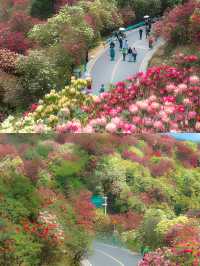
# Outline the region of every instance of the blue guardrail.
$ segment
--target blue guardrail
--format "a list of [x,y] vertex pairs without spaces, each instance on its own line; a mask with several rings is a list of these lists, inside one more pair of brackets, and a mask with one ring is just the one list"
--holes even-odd
[[127,27],[125,30],[126,32],[132,30],[136,29],[145,25],[145,24],[144,20],[143,22],[138,23]]

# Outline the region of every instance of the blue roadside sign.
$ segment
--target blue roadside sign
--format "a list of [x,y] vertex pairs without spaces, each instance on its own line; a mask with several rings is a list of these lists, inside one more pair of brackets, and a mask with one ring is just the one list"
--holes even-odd
[[96,208],[101,208],[103,205],[105,201],[103,197],[99,195],[93,195],[91,198],[91,200],[92,204],[96,206]]

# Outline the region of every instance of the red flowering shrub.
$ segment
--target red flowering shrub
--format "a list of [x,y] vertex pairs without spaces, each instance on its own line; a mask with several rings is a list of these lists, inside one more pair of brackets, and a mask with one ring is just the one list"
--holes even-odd
[[200,18],[200,5],[198,1],[194,0],[189,0],[191,1],[187,1],[182,5],[180,5],[176,7],[172,10],[165,14],[163,21],[159,21],[154,25],[155,35],[159,36],[160,35],[164,36],[164,38],[176,44],[185,42],[190,41],[197,41],[197,43],[200,39],[200,28],[199,24]]
[[[139,73],[135,76],[123,82],[118,82],[111,91],[103,93],[98,97],[88,106],[83,106],[82,109],[89,117],[89,121],[87,125],[92,128],[94,132],[98,132],[104,130],[111,133],[119,132],[128,133],[141,133],[162,132],[177,131],[192,132],[200,130],[200,123],[198,122],[199,104],[200,80],[193,68],[187,68],[166,66],[161,66],[157,67],[153,67],[147,70],[147,73]],[[58,131],[63,128],[58,127]]]
[[27,221],[23,223],[23,230],[27,233],[33,234],[34,235],[40,239],[47,241],[48,241],[48,244],[55,246],[63,242],[58,238],[56,233],[57,225],[55,224],[45,224],[35,223],[37,222],[32,223]]
[[32,181],[36,181],[38,177],[38,172],[41,164],[42,163],[37,160],[24,160],[24,171],[26,176],[29,177]]
[[131,151],[126,151],[126,150],[122,153],[122,157],[125,159],[128,159],[134,162],[140,163],[141,164],[145,164],[146,160],[146,159],[145,157],[141,157],[137,155],[133,152]]
[[35,19],[34,19],[30,16],[26,14],[22,11],[18,11],[14,13],[13,12],[12,16],[9,21],[8,24],[11,32],[20,32],[26,34],[29,32],[29,31],[35,24],[40,22],[39,20]]
[[176,146],[177,147],[176,154],[177,158],[183,162],[185,166],[195,167],[199,166],[198,165],[199,156],[198,153],[194,152],[193,149],[186,144],[181,142],[178,142]]
[[115,222],[116,225],[122,226],[122,228],[126,231],[132,230],[138,228],[142,220],[142,215],[131,211],[128,212],[123,214],[117,214],[111,215],[111,219]]
[[25,36],[22,32],[4,32],[1,29],[0,34],[0,48],[5,48],[10,50],[11,51],[21,54],[25,54],[26,51],[31,47],[31,43]]
[[15,72],[16,68],[16,62],[18,58],[18,55],[17,54],[6,49],[0,49],[0,69],[2,69],[4,71],[8,73],[12,73]]
[[17,156],[18,153],[17,152],[16,148],[13,146],[9,144],[0,144],[0,159],[2,159],[7,156],[9,155],[10,156]]
[[95,209],[92,203],[91,202],[91,193],[87,191],[81,191],[79,195],[74,199],[74,210],[76,214],[77,218],[77,223],[82,226],[87,230],[92,231],[93,229],[94,223]]
[[158,176],[162,176],[168,173],[169,171],[173,169],[173,163],[171,161],[163,159],[162,159],[157,163],[150,163],[149,167],[152,175],[157,177]]
[[164,36],[165,39],[171,42],[176,44],[180,41],[181,42],[188,41],[190,38],[190,26],[189,28],[190,22],[190,18],[192,15],[197,5],[197,1],[193,0],[188,0],[185,4],[176,6],[176,7],[167,13],[165,15],[162,22],[158,22],[154,27],[156,34]]
[[148,195],[150,194],[146,192],[142,192],[141,194],[140,192],[140,198],[141,200],[145,205],[149,205],[153,203],[153,199],[152,199],[151,195]]

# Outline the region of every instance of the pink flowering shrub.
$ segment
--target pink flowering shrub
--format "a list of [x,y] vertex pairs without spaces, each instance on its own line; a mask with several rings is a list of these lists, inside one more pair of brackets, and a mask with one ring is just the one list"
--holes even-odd
[[88,126],[90,126],[92,132],[106,129],[105,130],[110,133],[120,132],[127,133],[133,133],[144,132],[148,133],[153,132],[180,131],[200,131],[199,116],[199,112],[198,108],[199,104],[200,80],[197,75],[190,75],[190,70],[176,67],[164,66],[150,68],[145,75],[141,73],[127,81],[117,83],[113,89],[109,92],[103,93],[89,106],[83,106],[83,110],[88,114],[89,118]]
[[13,146],[9,144],[0,144],[0,159],[2,159],[6,157],[7,156],[15,156],[17,155],[17,151],[14,146]]
[[170,259],[173,254],[170,248],[163,248],[161,249],[157,249],[156,251],[146,254],[142,260],[142,261],[139,262],[138,266],[177,266],[177,264],[176,263],[172,263]]
[[178,5],[173,9],[165,14],[163,19],[162,21],[155,24],[154,28],[156,35],[162,35],[164,38],[172,43],[176,44],[186,42],[190,40],[193,36],[192,34],[193,32],[193,27],[191,30],[191,23],[190,19],[192,15],[193,18],[195,22],[196,21],[196,17],[197,16],[193,17],[193,14],[195,10],[199,5],[198,1],[194,0],[185,1],[187,2],[182,5]]
[[165,266],[163,265],[170,266],[199,266],[200,260],[200,233],[199,224],[195,220],[187,224],[177,224],[172,227],[165,235],[165,244],[167,247],[156,249],[156,250],[145,255],[141,262],[140,261],[139,266],[145,266],[149,265],[156,266]]

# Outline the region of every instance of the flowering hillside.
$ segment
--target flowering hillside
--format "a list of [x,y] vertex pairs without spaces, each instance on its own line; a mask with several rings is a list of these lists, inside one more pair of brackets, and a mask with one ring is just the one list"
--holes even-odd
[[[200,201],[200,166],[200,146],[191,142],[179,142],[171,137],[155,135],[117,136],[101,134],[88,135],[84,138],[80,135],[68,135],[0,135],[0,194],[1,198],[0,207],[0,240],[0,265],[15,265],[19,262],[26,265],[76,265],[84,254],[94,233],[107,234],[112,233],[114,223],[122,240],[129,248],[136,249],[148,245],[152,250],[164,246],[172,247],[178,261],[190,254],[187,266],[194,265],[189,263],[199,251],[197,243],[199,235],[199,221],[194,217],[199,217]],[[101,211],[95,209],[89,200],[92,194],[108,195],[108,216],[105,217]],[[186,253],[184,244],[187,240],[188,245],[187,249],[193,251]],[[153,254],[149,254],[144,260],[153,260]],[[155,256],[159,256],[165,249],[161,251],[156,251]]]
[[109,92],[102,93],[98,96],[88,96],[81,91],[86,88],[88,81],[72,79],[71,84],[60,92],[52,91],[43,98],[39,103],[32,106],[20,119],[10,116],[0,125],[0,132],[25,132],[27,133],[36,132],[40,133],[54,130],[60,133],[85,133],[102,132],[106,131],[112,133],[167,132],[171,131],[186,132],[200,132],[200,84],[199,67],[200,57],[197,55],[187,55],[179,54],[174,57],[174,66],[168,66],[166,65],[150,68],[146,74],[140,73],[124,82],[120,82],[113,86]]

